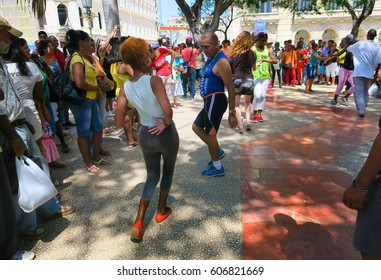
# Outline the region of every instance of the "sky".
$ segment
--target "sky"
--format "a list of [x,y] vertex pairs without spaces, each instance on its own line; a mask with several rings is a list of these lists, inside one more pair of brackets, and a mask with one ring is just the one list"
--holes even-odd
[[159,15],[159,19],[162,20],[161,24],[166,25],[171,16],[177,16],[178,14],[178,6],[175,0],[159,0],[159,5],[160,3],[159,9],[159,13],[161,12],[161,16]]

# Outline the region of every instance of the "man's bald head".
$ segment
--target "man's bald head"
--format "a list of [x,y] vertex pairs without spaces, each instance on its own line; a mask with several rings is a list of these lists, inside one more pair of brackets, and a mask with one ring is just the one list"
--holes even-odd
[[218,39],[217,35],[213,32],[207,32],[203,34],[201,38],[204,40],[206,39],[210,40],[210,42],[214,44],[218,44]]

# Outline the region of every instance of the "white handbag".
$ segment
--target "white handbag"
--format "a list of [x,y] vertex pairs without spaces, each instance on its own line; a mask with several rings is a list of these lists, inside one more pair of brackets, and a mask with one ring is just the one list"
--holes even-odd
[[30,159],[25,156],[16,157],[16,167],[18,179],[19,186],[18,195],[18,199],[19,205],[24,212],[29,213],[33,211],[40,206],[48,201],[52,198],[57,195],[58,192],[48,176],[41,170],[39,166]]

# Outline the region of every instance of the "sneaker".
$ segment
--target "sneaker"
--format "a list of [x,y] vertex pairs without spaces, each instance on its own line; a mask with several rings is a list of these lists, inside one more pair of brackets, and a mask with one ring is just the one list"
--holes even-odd
[[41,218],[42,221],[49,221],[57,218],[66,216],[72,214],[74,211],[75,213],[75,208],[73,206],[67,205],[61,205],[58,211],[55,213],[49,216]]
[[348,102],[346,98],[343,97],[339,100],[342,102],[339,102],[345,106],[349,106]]
[[222,166],[220,170],[217,170],[212,164],[209,169],[202,171],[201,174],[206,177],[220,177],[225,175],[225,172],[223,167]]
[[[220,160],[224,158],[226,156],[226,152],[222,149],[220,149]],[[213,166],[213,162],[211,159],[208,163],[208,166]]]
[[253,116],[252,121],[254,123],[258,123],[258,116]]
[[323,85],[325,83],[323,81],[319,81],[318,83],[319,85]]
[[338,101],[334,99],[331,101],[331,105],[333,106],[337,106],[338,107],[341,105],[337,102]]
[[257,119],[259,123],[260,122],[263,122],[264,120],[262,116],[263,115],[258,115]]
[[11,260],[31,260],[35,259],[36,255],[31,251],[17,251],[13,257],[12,256]]

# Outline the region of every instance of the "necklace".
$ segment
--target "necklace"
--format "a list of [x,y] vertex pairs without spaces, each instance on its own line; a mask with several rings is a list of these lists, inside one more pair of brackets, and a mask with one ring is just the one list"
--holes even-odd
[[[208,63],[208,66],[207,64],[204,71],[202,71],[201,76],[203,78],[206,72],[209,70],[211,64],[212,66],[213,62],[220,52],[219,50],[217,53],[210,62],[211,63]],[[209,61],[208,59],[207,63],[208,61]]]

